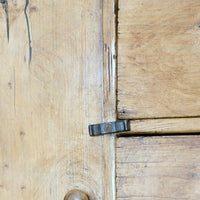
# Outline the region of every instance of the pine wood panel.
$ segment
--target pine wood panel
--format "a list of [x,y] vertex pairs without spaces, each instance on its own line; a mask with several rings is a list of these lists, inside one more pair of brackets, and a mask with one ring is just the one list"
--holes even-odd
[[200,159],[199,155],[200,149],[200,136],[172,136],[168,137],[140,137],[118,138],[116,144],[116,153],[117,161],[116,159],[117,179],[117,199],[126,200],[165,200],[169,199],[172,200],[176,199],[183,200],[199,200],[200,196],[200,192],[199,188],[200,182]]
[[118,116],[121,118],[155,118],[200,116],[200,59],[200,42],[199,38],[200,30],[200,0],[169,0],[165,1],[155,0],[119,0],[118,48]]
[[199,133],[200,131],[200,118],[177,118],[173,119],[157,119],[135,120],[131,120],[131,131],[127,132],[129,134],[175,134],[173,133],[180,134],[186,133],[188,134],[195,133]]
[[27,23],[24,11],[25,7],[25,0],[8,1],[10,24],[10,39],[8,44],[6,33],[5,21],[3,17],[2,7],[0,5],[0,25],[1,29],[0,36],[0,113],[0,200],[20,200],[24,199],[37,200],[62,200],[67,192],[72,189],[79,189],[85,191],[91,199],[103,199],[103,177],[104,173],[103,150],[103,137],[91,138],[88,133],[88,123],[101,123],[102,101],[102,20],[102,6],[100,0],[58,0],[50,1],[40,0],[30,1],[27,9],[32,49],[32,59],[29,65],[29,48]]
[[[115,121],[116,119],[116,61],[116,16],[117,12],[116,10],[117,0],[103,0],[103,40],[103,118],[104,122]],[[104,200],[116,200],[116,185],[115,176],[116,178],[115,169],[115,134],[110,135],[105,135],[104,138]]]

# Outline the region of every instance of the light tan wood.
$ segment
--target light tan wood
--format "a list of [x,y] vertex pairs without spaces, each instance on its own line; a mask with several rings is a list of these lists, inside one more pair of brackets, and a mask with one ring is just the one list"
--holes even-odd
[[99,123],[102,119],[102,73],[102,14],[101,2],[97,0],[59,0],[50,1],[40,0],[30,1],[27,11],[29,19],[33,53],[32,60],[29,66],[29,51],[27,27],[24,11],[25,5],[25,0],[9,1],[10,33],[10,40],[8,44],[1,6],[0,7],[0,76],[0,194],[0,200],[21,200],[25,199],[34,200],[63,200],[67,192],[73,189],[79,189],[86,192],[91,200],[103,200],[104,155],[102,137],[89,138],[88,123]]
[[131,120],[131,131],[127,133],[130,134],[171,134],[178,133],[176,134],[189,133],[187,134],[194,133],[198,133],[200,130],[200,118],[178,118],[172,119],[174,118],[170,119],[158,119],[138,120]]
[[200,0],[169,0],[165,1],[155,0],[143,0],[139,1],[135,0],[119,0],[119,8],[118,45],[118,116],[121,118],[155,118],[200,116],[200,58],[199,54],[200,50],[200,41],[199,37],[200,31],[199,25],[200,21]]
[[82,191],[78,190],[73,190],[69,192],[68,192],[65,197],[64,200],[89,200],[87,194]]
[[126,200],[161,200],[165,199],[194,200],[199,200],[200,196],[200,192],[199,188],[200,182],[200,159],[199,155],[200,149],[200,136],[173,136],[169,137],[141,137],[121,138],[117,139],[116,150],[117,164],[116,162],[117,174],[117,199]]
[[[116,121],[116,16],[117,10],[116,12],[117,0],[103,0],[103,58],[103,118],[104,122]],[[104,138],[104,200],[116,200],[115,168],[115,134],[112,135],[105,135]]]

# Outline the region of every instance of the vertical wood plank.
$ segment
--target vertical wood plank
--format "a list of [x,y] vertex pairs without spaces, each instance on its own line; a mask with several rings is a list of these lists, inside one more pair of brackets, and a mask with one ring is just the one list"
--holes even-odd
[[[117,0],[103,0],[103,49],[104,47],[103,56],[103,84],[104,88],[103,93],[104,91],[103,108],[103,117],[105,122],[112,121],[116,121],[116,57],[116,32]],[[116,200],[115,172],[115,135],[105,135],[104,138],[104,192],[104,196],[105,200]]]
[[29,47],[27,25],[24,11],[25,5],[25,0],[17,0],[9,2],[10,32],[10,39],[9,44],[6,37],[5,22],[3,18],[2,8],[0,7],[0,84],[0,199],[20,200],[24,199],[39,200],[49,199],[54,200],[62,200],[67,192],[72,189],[79,189],[85,191],[92,200],[98,200],[103,199],[103,141],[101,137],[91,138],[88,133],[88,124],[101,120],[102,104],[102,41],[101,28],[102,22],[101,15],[102,9],[100,0],[66,0],[59,0],[48,1],[40,0],[30,1],[27,11],[30,28],[30,32],[32,43],[32,60],[29,65]]

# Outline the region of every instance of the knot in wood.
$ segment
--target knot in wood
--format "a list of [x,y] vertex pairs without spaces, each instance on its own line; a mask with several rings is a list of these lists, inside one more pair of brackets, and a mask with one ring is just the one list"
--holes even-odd
[[89,199],[86,193],[83,192],[79,190],[72,190],[68,192],[64,198],[64,200],[89,200]]

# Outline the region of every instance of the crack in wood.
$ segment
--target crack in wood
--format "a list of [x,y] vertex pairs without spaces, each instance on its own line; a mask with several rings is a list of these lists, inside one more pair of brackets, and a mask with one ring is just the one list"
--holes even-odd
[[8,8],[8,4],[7,0],[0,0],[0,4],[1,3],[5,13],[6,22],[7,32],[7,37],[9,43],[9,23]]
[[29,49],[29,65],[31,62],[32,56],[32,52],[31,39],[30,28],[29,19],[27,13],[27,8],[29,4],[29,0],[26,0],[25,9],[24,7],[24,12],[26,19],[27,27],[28,35]]

